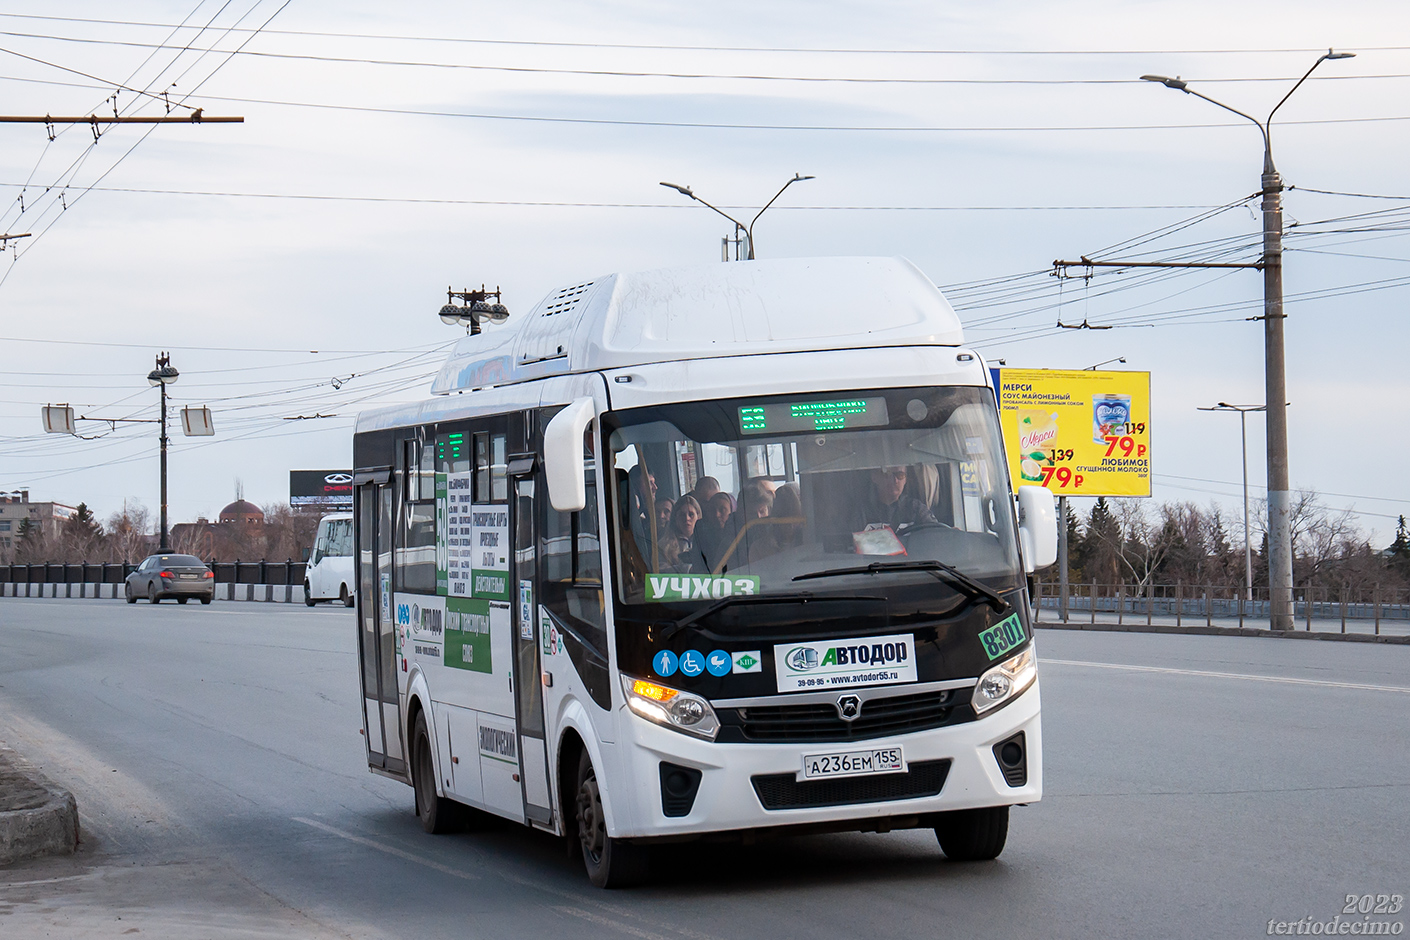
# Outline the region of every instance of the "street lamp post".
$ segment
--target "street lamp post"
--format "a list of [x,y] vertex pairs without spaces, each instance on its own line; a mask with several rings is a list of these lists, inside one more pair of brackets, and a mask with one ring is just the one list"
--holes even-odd
[[1239,412],[1241,419],[1242,461],[1243,467],[1243,521],[1245,548],[1245,556],[1246,600],[1252,602],[1252,576],[1249,505],[1248,463],[1246,429],[1246,415],[1250,412],[1261,412],[1267,410],[1266,406],[1234,405],[1220,401],[1216,406],[1198,408],[1202,411],[1228,411]]
[[163,352],[156,357],[156,366],[147,377],[150,384],[160,388],[160,541],[159,552],[166,553],[171,551],[169,540],[167,481],[168,477],[167,466],[168,439],[167,430],[167,386],[176,382],[180,373],[170,365],[170,355]]
[[1261,179],[1263,230],[1264,318],[1267,444],[1266,448],[1269,556],[1270,625],[1273,630],[1293,630],[1291,510],[1288,458],[1283,310],[1281,177],[1276,169],[1271,152],[1271,122],[1277,111],[1324,60],[1352,58],[1355,54],[1330,51],[1322,55],[1262,121],[1192,89],[1182,79],[1148,74],[1140,77],[1195,96],[1253,122],[1261,132],[1265,146]]
[[698,197],[690,187],[663,181],[660,185],[674,190],[698,202],[732,222],[735,226],[736,238],[742,231],[746,241],[746,260],[755,260],[754,242],[752,230],[756,222],[793,183],[816,178],[795,173],[794,177],[785,183],[775,195],[751,220],[747,226],[715,206]]

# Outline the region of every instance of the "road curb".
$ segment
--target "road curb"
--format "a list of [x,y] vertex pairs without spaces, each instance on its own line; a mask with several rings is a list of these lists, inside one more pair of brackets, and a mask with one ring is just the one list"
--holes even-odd
[[1257,637],[1265,638],[1317,640],[1410,645],[1410,635],[1380,635],[1360,633],[1340,633],[1297,631],[1275,631],[1264,629],[1229,627],[1128,624],[1090,624],[1050,622],[1039,622],[1033,625],[1037,629],[1081,631],[1148,633]]
[[74,853],[79,839],[79,822],[75,799],[71,792],[51,783],[9,749],[0,745],[0,867],[19,861],[40,856]]

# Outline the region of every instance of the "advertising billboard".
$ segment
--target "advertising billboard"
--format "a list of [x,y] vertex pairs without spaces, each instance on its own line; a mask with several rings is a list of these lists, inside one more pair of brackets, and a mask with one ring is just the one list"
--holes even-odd
[[351,511],[353,507],[353,477],[350,470],[291,470],[290,475],[290,505],[296,507],[317,507],[332,511]]
[[1150,373],[1130,371],[1079,371],[1000,368],[993,370],[1012,486],[1046,485],[1057,496],[1124,496],[1147,497],[1151,495]]

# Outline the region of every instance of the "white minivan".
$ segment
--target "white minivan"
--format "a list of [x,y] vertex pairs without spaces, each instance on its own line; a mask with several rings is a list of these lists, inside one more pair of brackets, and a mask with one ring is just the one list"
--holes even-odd
[[353,513],[336,513],[323,516],[320,521],[313,550],[307,565],[304,587],[306,604],[311,607],[320,601],[337,600],[347,607],[354,607],[355,599],[353,572]]

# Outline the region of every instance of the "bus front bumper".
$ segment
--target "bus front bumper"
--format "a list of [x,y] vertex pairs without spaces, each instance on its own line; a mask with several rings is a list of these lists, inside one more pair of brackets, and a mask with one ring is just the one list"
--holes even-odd
[[[1035,802],[1042,796],[1042,753],[1039,682],[999,710],[971,722],[921,732],[849,742],[809,743],[718,743],[688,736],[642,719],[623,708],[619,713],[619,741],[610,747],[616,768],[608,832],[615,838],[643,839],[797,826],[870,829],[885,820],[957,810]],[[912,784],[876,776],[833,778],[839,785],[826,790],[791,785],[807,756],[862,751],[900,746],[909,773],[944,773],[937,795],[899,795],[927,789],[918,776]],[[700,781],[688,814],[667,816],[663,795],[662,762],[700,772]],[[1022,732],[1027,782],[1015,787],[1007,782],[994,747]],[[810,805],[766,809],[764,799],[778,806],[781,799]],[[850,800],[836,805],[813,805],[839,799]],[[949,762],[942,772],[936,762]]]

